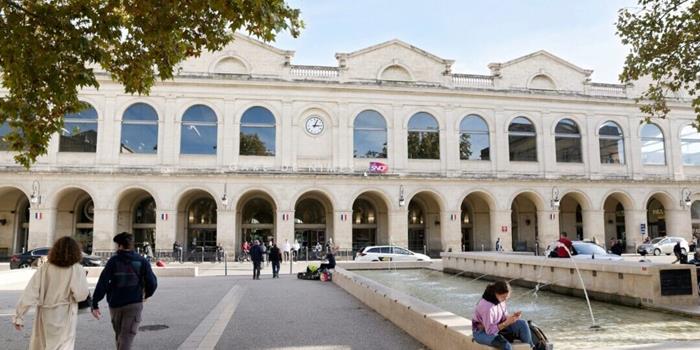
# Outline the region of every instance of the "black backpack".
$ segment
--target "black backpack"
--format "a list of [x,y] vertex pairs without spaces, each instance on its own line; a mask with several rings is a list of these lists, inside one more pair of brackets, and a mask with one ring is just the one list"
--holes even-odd
[[540,327],[530,320],[527,321],[531,332],[533,342],[535,346],[534,350],[553,350],[553,344],[550,343],[547,337],[544,333]]

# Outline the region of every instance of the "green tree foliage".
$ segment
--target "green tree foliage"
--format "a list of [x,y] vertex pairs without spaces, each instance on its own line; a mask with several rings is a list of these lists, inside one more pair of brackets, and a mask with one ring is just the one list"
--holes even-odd
[[472,136],[467,133],[461,133],[460,136],[460,159],[465,160],[469,160],[472,154],[470,136]]
[[240,155],[270,156],[275,155],[271,152],[269,152],[264,142],[260,139],[258,135],[254,133],[250,134],[240,133]]
[[266,41],[272,41],[280,31],[288,31],[296,37],[303,26],[299,10],[290,7],[282,0],[157,1],[153,0],[70,0],[42,1],[0,0],[0,63],[2,86],[9,92],[0,98],[0,123],[8,121],[11,131],[3,139],[17,154],[14,160],[28,168],[41,155],[46,153],[50,137],[62,128],[64,114],[80,111],[84,107],[78,100],[78,89],[99,86],[91,66],[100,65],[129,93],[148,94],[156,79],[172,79],[175,65],[189,57],[198,56],[204,50],[217,51],[233,40],[233,31],[243,30]]
[[408,133],[408,155],[409,159],[440,159],[439,134],[438,132],[417,132],[413,131]]
[[624,69],[619,79],[626,84],[648,76],[654,81],[637,101],[643,101],[640,108],[646,115],[646,122],[652,117],[665,117],[670,111],[666,98],[675,92],[686,90],[692,98],[692,105],[696,113],[697,122],[700,122],[700,97],[697,93],[700,88],[700,0],[638,0],[639,7],[621,9],[618,14],[617,33],[622,39],[622,43],[631,47],[630,52],[626,58]]

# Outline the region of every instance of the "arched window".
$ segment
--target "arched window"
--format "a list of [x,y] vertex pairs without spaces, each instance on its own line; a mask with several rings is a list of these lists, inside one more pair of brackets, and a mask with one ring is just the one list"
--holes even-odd
[[684,166],[685,165],[695,166],[700,165],[700,134],[696,128],[691,125],[686,125],[681,131],[680,138],[681,136],[681,149]]
[[654,124],[645,124],[641,130],[641,154],[642,164],[649,165],[665,165],[665,154],[664,137],[660,128]]
[[59,144],[59,152],[88,152],[95,153],[97,144],[97,111],[90,105],[85,102],[85,107],[81,112],[66,114],[64,117],[64,124],[60,133]]
[[275,117],[267,108],[255,106],[257,107],[252,107],[245,111],[241,119],[240,138],[240,155],[267,156],[275,156]]
[[319,201],[313,198],[305,198],[297,203],[295,207],[295,224],[326,224],[326,212],[323,204]]
[[367,110],[362,112],[355,118],[353,134],[354,144],[354,158],[387,158],[387,129],[385,120],[381,114],[372,110]]
[[582,163],[581,140],[581,136],[577,123],[570,119],[562,119],[557,125],[555,129],[555,134],[556,154],[557,162],[570,163]]
[[619,125],[611,121],[606,121],[599,129],[599,138],[600,160],[601,164],[625,164],[624,141],[624,136]]
[[8,121],[3,122],[5,123],[0,124],[0,151],[10,151],[10,146],[6,139],[5,141],[5,136],[9,134],[11,130]]
[[465,160],[490,160],[489,130],[485,121],[479,115],[468,115],[461,120],[460,127],[460,159]]
[[246,203],[242,212],[242,216],[243,224],[274,224],[274,211],[271,203],[263,198],[253,198]]
[[439,127],[437,122],[433,116],[424,112],[419,112],[412,116],[408,124],[408,159],[440,159],[439,134]]
[[188,108],[182,117],[181,132],[180,154],[216,155],[217,151],[217,117],[214,111],[209,107],[202,105],[195,105]]
[[138,153],[153,154],[157,153],[158,147],[158,116],[156,112],[150,105],[143,103],[137,103],[130,106],[124,113],[122,119],[121,142],[120,153]]
[[537,162],[537,137],[535,128],[532,122],[528,119],[524,117],[516,117],[510,124],[508,129],[509,137],[509,149],[510,161],[528,161]]

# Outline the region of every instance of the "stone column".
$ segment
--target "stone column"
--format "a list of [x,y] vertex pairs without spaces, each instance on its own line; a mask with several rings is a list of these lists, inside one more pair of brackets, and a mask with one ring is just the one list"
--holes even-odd
[[398,246],[408,248],[408,226],[407,209],[408,208],[404,207],[397,210],[391,210],[388,212],[389,224],[389,240],[390,244]]
[[[628,252],[636,252],[636,246],[642,243],[649,233],[649,229],[647,221],[647,212],[644,208],[640,210],[625,210],[625,226],[626,248]],[[646,225],[646,231],[644,235],[641,234],[641,224]]]
[[39,207],[35,208],[33,205],[30,210],[29,230],[27,248],[29,250],[36,248],[49,246],[53,243],[54,237],[54,230],[56,223],[56,215],[57,211],[55,208],[49,209]]
[[665,211],[666,217],[666,223],[667,231],[669,236],[675,236],[684,238],[690,242],[692,238],[692,228],[691,217],[689,209],[674,209]]
[[[173,244],[177,239],[176,235],[177,211],[172,209],[167,209],[165,210],[157,210],[156,224],[155,243],[157,250],[171,250]],[[180,243],[184,248],[185,242],[180,239]]]
[[112,240],[117,233],[116,228],[117,210],[113,208],[94,208],[93,233],[93,251],[110,251],[115,249],[115,245]]
[[461,211],[443,211],[441,214],[441,241],[442,251],[446,251],[459,252],[461,251]]
[[290,245],[294,243],[294,210],[277,210],[276,215],[276,241],[282,250],[285,240],[289,241]]
[[[490,237],[491,247],[495,248],[497,239],[499,238],[504,251],[512,251],[512,226],[511,210],[492,210],[490,218]],[[505,226],[505,231],[502,230]]]
[[231,253],[236,251],[237,244],[236,239],[235,210],[228,208],[217,209],[217,244],[222,246],[228,253],[231,257]]
[[605,223],[604,210],[582,210],[583,220],[583,229],[584,239],[588,240],[592,240],[595,235],[597,242],[601,243],[601,244],[605,242]]
[[348,250],[352,249],[352,210],[338,210],[334,212],[334,233],[328,237],[333,237],[333,243],[341,249],[344,250]]
[[538,230],[539,254],[543,253],[549,243],[558,240],[560,232],[559,231],[559,210],[538,210]]

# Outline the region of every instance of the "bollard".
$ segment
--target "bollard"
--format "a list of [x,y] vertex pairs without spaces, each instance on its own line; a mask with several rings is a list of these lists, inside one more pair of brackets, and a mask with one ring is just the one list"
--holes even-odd
[[423,249],[424,253],[424,255],[427,255],[427,245],[424,245]]
[[[289,259],[290,265],[290,275],[294,274],[293,273],[293,260],[295,260],[291,258]],[[290,255],[291,257],[291,254]]]
[[485,251],[484,244],[481,244],[482,250],[482,252]]
[[308,265],[309,257],[308,250],[308,246],[305,247],[305,252],[307,265]]
[[462,252],[465,252],[466,250],[466,245],[462,245]]
[[224,250],[223,254],[224,256],[225,273],[225,276],[228,276],[227,269],[227,252]]

